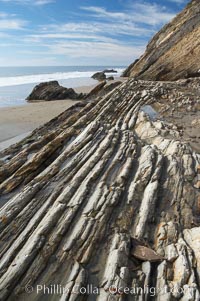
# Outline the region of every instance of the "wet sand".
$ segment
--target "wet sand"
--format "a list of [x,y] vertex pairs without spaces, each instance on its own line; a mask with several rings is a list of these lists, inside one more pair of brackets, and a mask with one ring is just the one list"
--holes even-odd
[[[0,150],[22,139],[32,131],[43,124],[47,122],[58,115],[64,111],[68,108],[76,103],[76,101],[68,99],[70,100],[61,100],[45,102],[28,103],[22,106],[6,107],[0,108]],[[77,92],[88,93],[94,86],[80,87],[75,89]]]

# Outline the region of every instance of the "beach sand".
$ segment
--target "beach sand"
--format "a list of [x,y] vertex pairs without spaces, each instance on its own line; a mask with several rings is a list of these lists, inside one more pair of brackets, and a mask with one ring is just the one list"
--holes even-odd
[[[32,131],[36,128],[47,122],[77,102],[73,100],[58,100],[56,101],[42,102],[32,103],[28,103],[22,106],[6,107],[0,108],[0,151],[8,146],[21,140]],[[83,86],[85,87],[74,88],[78,92],[87,93],[95,86]]]

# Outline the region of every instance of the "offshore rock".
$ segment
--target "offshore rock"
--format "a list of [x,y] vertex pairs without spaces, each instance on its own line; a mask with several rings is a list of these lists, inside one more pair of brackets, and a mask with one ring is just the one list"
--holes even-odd
[[103,70],[103,73],[117,73],[117,71],[113,69],[107,69]]
[[92,78],[99,81],[104,81],[106,78],[106,74],[105,76],[104,72],[96,72],[96,73],[92,75]]
[[71,99],[75,100],[80,99],[83,97],[83,94],[78,94],[71,88],[66,88],[59,85],[58,81],[51,81],[49,82],[45,82],[35,86],[33,90],[29,96],[27,97],[27,101],[31,102],[38,101],[47,101],[58,100]]
[[108,78],[107,76],[107,80],[114,80],[114,77],[113,76],[109,76]]

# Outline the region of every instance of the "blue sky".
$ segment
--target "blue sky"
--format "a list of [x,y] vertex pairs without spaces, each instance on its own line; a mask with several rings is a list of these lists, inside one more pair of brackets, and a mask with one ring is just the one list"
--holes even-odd
[[65,65],[127,65],[142,54],[148,41],[161,27],[175,16],[190,1],[186,0],[116,0],[4,0],[0,0],[0,66],[25,66],[44,65],[48,66]]

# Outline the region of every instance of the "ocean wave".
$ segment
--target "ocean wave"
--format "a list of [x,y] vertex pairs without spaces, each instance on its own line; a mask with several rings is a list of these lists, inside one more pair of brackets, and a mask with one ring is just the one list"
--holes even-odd
[[[95,71],[91,71],[83,72],[76,71],[72,72],[59,72],[47,74],[26,75],[11,77],[0,77],[0,87],[13,86],[19,85],[36,83],[52,81],[53,80],[64,80],[78,78],[89,78],[96,72],[101,71],[99,70]],[[107,75],[119,76],[121,75],[124,69],[122,69],[116,68],[117,73],[110,73]]]

